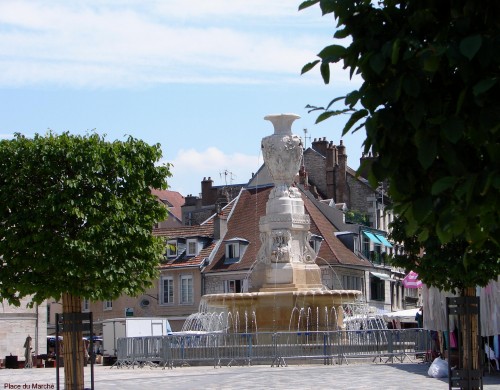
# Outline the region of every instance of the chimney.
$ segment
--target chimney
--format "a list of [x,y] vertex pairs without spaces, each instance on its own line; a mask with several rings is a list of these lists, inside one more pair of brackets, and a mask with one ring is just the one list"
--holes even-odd
[[376,160],[376,157],[371,155],[373,154],[371,152],[367,155],[363,153],[361,158],[360,159],[360,166],[358,170],[359,176],[364,177],[362,178],[368,179],[369,174],[371,170],[373,162]]
[[227,232],[227,216],[226,216],[221,213],[217,213],[214,219],[214,239],[216,240],[223,239]]
[[323,156],[326,156],[328,143],[325,136],[323,139],[316,139],[316,137],[312,143],[312,147],[314,151],[315,150]]
[[185,201],[184,206],[195,206],[196,204],[197,197],[192,195],[193,194],[190,194],[185,197]]
[[209,205],[213,205],[216,203],[217,191],[212,188],[213,182],[213,181],[210,176],[207,178],[203,178],[203,181],[201,182],[202,198],[202,205],[204,206]]
[[335,174],[336,180],[335,186],[336,188],[336,195],[335,203],[348,203],[348,197],[347,178],[346,174],[347,166],[347,156],[345,151],[345,147],[342,140],[340,140],[340,144],[337,148],[338,154],[338,166],[336,176]]
[[337,149],[333,142],[329,142],[331,143],[327,145],[326,152],[326,170],[325,174],[326,182],[326,192],[327,198],[330,198],[336,200],[336,193],[335,195],[336,184],[335,175],[337,163]]

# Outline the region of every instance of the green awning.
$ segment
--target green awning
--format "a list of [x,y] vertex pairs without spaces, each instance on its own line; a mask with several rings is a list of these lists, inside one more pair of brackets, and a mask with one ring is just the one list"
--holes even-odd
[[385,236],[379,234],[375,234],[376,237],[384,246],[392,248],[393,246],[387,239]]
[[378,239],[377,238],[373,233],[365,231],[363,231],[363,235],[364,233],[370,240],[376,244],[382,244],[382,242]]
[[397,281],[394,279],[390,277],[392,276],[385,274],[381,273],[373,272],[370,271],[370,274],[375,277],[382,280],[395,281]]

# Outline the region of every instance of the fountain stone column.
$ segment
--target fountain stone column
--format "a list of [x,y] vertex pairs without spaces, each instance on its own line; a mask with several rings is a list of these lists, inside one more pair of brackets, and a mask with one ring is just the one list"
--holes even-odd
[[253,289],[263,292],[282,291],[312,291],[325,289],[321,282],[321,270],[315,262],[316,254],[309,242],[311,235],[309,231],[310,225],[310,218],[305,212],[304,205],[300,192],[293,184],[301,164],[303,152],[302,140],[296,135],[292,134],[291,127],[294,120],[301,117],[294,114],[281,114],[279,115],[269,115],[263,118],[272,122],[275,133],[262,139],[262,148],[264,160],[275,185],[269,196],[266,206],[266,215],[260,218],[259,226],[261,246],[256,259],[261,263],[259,276],[255,277],[253,281]]

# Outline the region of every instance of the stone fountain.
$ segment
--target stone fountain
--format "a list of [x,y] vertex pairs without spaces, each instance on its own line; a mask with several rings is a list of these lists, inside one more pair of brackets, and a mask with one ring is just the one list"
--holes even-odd
[[261,217],[259,224],[261,246],[256,259],[256,265],[251,272],[249,292],[244,293],[210,294],[202,297],[201,309],[211,318],[223,318],[226,323],[223,328],[230,331],[264,331],[313,330],[335,330],[342,326],[343,305],[354,302],[361,292],[350,290],[330,290],[321,283],[321,271],[316,262],[316,253],[309,243],[311,238],[309,215],[305,213],[304,204],[299,190],[293,184],[302,160],[303,148],[301,138],[291,132],[292,122],[300,117],[294,114],[283,114],[279,115],[269,115],[263,118],[273,123],[275,133],[262,139],[262,150],[265,163],[274,182],[274,187],[269,196],[266,206],[266,215]]

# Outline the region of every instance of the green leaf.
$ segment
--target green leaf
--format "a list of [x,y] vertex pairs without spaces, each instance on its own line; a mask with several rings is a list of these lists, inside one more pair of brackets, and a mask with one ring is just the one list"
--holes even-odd
[[380,75],[381,74],[385,67],[385,61],[383,57],[380,53],[376,53],[370,57],[369,63],[374,72]]
[[349,119],[343,129],[342,133],[343,137],[352,127],[355,124],[361,119],[367,116],[369,112],[365,109],[361,109],[361,110],[354,112]]
[[348,37],[350,35],[349,30],[344,28],[345,29],[340,29],[335,32],[334,34],[334,38],[338,39],[342,39]]
[[420,84],[418,80],[412,73],[405,75],[403,81],[403,89],[406,94],[411,97],[418,97],[420,93]]
[[399,60],[400,48],[401,41],[398,37],[393,43],[392,47],[391,60],[392,65],[396,65],[397,64]]
[[318,3],[319,3],[320,0],[306,0],[299,5],[298,9],[299,11],[305,9],[314,5]]
[[445,122],[444,122],[441,128],[443,134],[446,139],[455,144],[458,140],[462,138],[464,129],[464,124],[462,120],[456,117],[451,117]]
[[473,93],[476,97],[477,96],[487,91],[493,87],[497,82],[498,78],[487,78],[489,79],[484,79],[475,84],[473,88]]
[[303,66],[302,71],[301,69],[301,74],[303,74],[309,71],[317,65],[320,61],[321,60],[316,60],[314,61],[309,63]]
[[428,215],[430,215],[433,209],[432,204],[432,200],[430,196],[429,196],[422,198],[418,199],[413,202],[412,210],[413,214],[414,217],[417,222],[422,222],[426,219]]
[[477,35],[470,36],[463,39],[460,43],[459,47],[461,54],[462,54],[470,60],[474,57],[479,50],[481,46],[482,42],[482,38],[481,35],[477,34]]
[[440,242],[443,244],[448,243],[452,238],[452,233],[450,229],[444,228],[442,226],[439,222],[436,227],[436,233],[438,237]]
[[346,51],[345,47],[338,45],[332,45],[325,47],[318,55],[323,61],[324,62],[334,62],[334,63],[339,61],[345,53]]
[[339,101],[346,98],[344,97],[346,96],[340,96],[342,97],[338,97],[334,99],[327,105],[326,110],[328,110],[332,105],[338,101]]
[[432,195],[437,195],[453,187],[456,183],[457,182],[457,178],[452,176],[447,176],[441,178],[434,183],[431,190]]
[[432,55],[425,58],[423,64],[423,69],[427,72],[431,73],[435,73],[439,67],[441,58],[440,56],[439,56]]
[[432,165],[435,160],[437,156],[437,145],[435,139],[430,139],[426,145],[419,147],[418,152],[418,159],[420,163],[424,169],[428,169]]
[[361,93],[357,90],[355,90],[346,95],[345,102],[345,104],[352,108],[352,107],[356,105],[361,97]]
[[424,104],[421,100],[417,100],[409,111],[407,111],[405,115],[407,120],[411,123],[414,129],[419,129],[424,117]]
[[325,84],[329,84],[330,78],[330,70],[329,63],[327,62],[322,62],[320,68],[321,73],[323,80]]
[[455,112],[455,115],[457,115],[461,112],[463,104],[465,100],[467,89],[468,88],[464,88],[460,93],[458,98]]
[[315,122],[317,124],[333,116],[339,115],[343,111],[328,111],[324,112],[318,116]]

